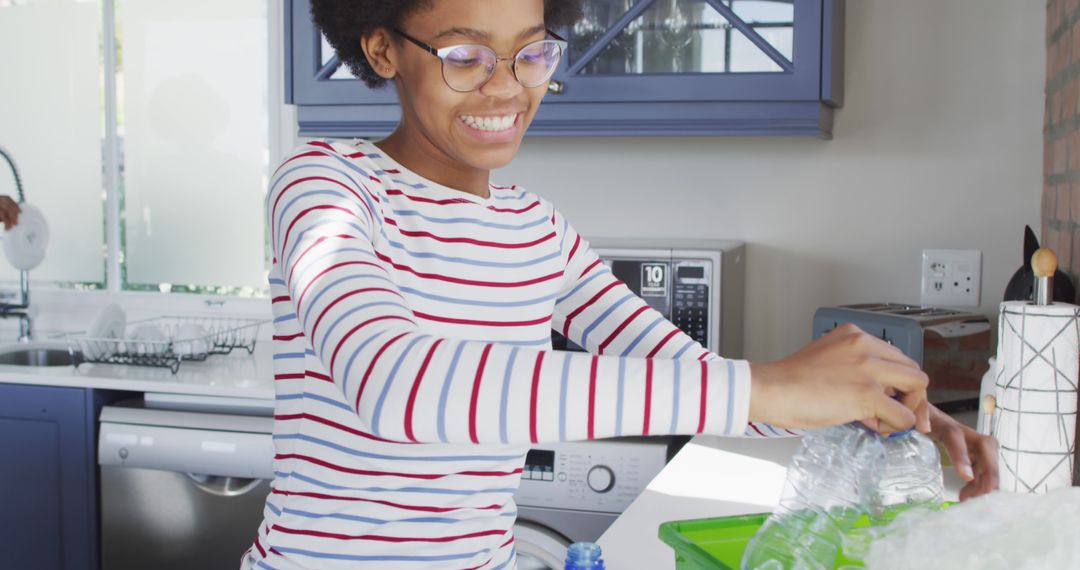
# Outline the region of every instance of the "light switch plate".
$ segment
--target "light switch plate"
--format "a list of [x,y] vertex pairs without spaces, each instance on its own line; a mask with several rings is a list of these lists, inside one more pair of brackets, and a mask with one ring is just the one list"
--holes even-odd
[[921,304],[927,306],[952,307],[976,307],[980,305],[981,282],[981,250],[927,249],[922,251],[921,264]]

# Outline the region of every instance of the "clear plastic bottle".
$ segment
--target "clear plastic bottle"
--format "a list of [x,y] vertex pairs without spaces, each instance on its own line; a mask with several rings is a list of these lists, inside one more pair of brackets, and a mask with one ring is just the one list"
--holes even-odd
[[879,469],[880,475],[876,491],[871,495],[868,511],[871,520],[878,525],[888,524],[902,512],[913,509],[936,510],[942,508],[944,497],[943,476],[939,453],[935,444],[929,437],[917,431],[908,430],[880,438],[884,451],[884,457]]
[[742,570],[831,570],[844,544],[844,537],[865,511],[871,494],[877,490],[877,469],[872,468],[883,463],[883,447],[878,436],[859,426],[850,424],[807,432],[789,467],[784,490],[777,508],[747,546],[741,565]]
[[602,551],[599,545],[591,542],[577,542],[570,545],[567,551],[567,555],[565,561],[565,570],[605,570],[605,564],[602,558]]

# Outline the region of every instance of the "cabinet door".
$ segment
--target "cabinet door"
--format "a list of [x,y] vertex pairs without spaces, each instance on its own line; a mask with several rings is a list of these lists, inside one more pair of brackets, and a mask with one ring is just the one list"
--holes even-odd
[[87,417],[89,396],[86,390],[74,388],[59,388],[0,384],[0,457],[4,457],[4,466],[0,473],[0,504],[5,515],[0,518],[0,547],[5,568],[51,570],[97,569],[98,555],[94,472],[96,463],[93,453],[91,419]]
[[[571,43],[553,79],[551,89],[528,131],[529,135],[644,135],[791,134],[831,136],[832,109],[841,104],[843,17],[844,0],[584,0],[582,19],[558,32]],[[315,136],[375,136],[389,134],[401,116],[392,85],[373,91],[351,76],[310,20],[310,0],[287,0],[289,30],[287,101],[297,104],[301,134]]]

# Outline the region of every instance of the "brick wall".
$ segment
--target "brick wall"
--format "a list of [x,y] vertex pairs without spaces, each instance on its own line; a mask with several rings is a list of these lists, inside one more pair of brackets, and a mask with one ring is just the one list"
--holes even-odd
[[1074,284],[1080,284],[1080,181],[1080,0],[1047,0],[1047,26],[1046,93],[1044,119],[1044,183],[1042,195],[1042,218],[1041,245],[1054,249],[1058,257],[1060,269],[1069,274]]

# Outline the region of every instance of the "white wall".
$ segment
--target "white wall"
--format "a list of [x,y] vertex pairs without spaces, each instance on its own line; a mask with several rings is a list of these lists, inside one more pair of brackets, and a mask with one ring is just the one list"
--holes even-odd
[[747,241],[746,357],[753,359],[779,358],[810,341],[812,315],[818,306],[867,301],[919,302],[919,257],[924,247],[983,250],[982,312],[994,315],[1009,276],[1020,266],[1023,225],[1039,228],[1045,59],[1045,1],[986,2],[982,0],[848,0],[847,7],[845,106],[836,113],[833,141],[801,138],[659,138],[527,139],[514,163],[492,176],[496,183],[518,183],[551,199],[584,236],[734,238]]

